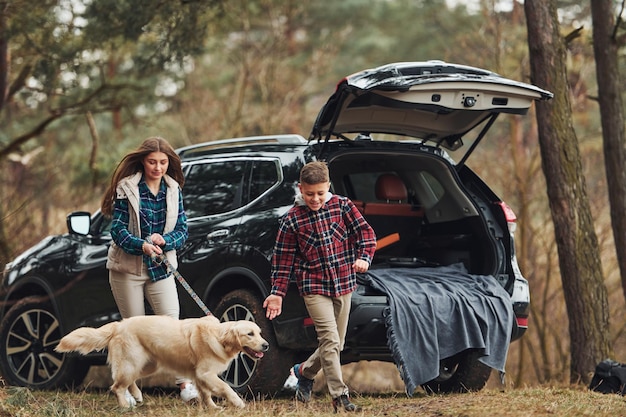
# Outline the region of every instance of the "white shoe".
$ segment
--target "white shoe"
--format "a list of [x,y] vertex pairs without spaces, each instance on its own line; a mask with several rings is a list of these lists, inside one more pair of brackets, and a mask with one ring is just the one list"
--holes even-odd
[[129,390],[126,390],[124,396],[125,394],[125,398],[129,404],[130,409],[135,407],[137,403],[135,398],[130,394]]
[[185,402],[189,402],[198,398],[199,396],[198,392],[196,388],[193,383],[189,382],[187,382],[184,388],[180,390],[180,395],[183,401]]
[[297,388],[298,380],[296,376],[294,375],[293,370],[293,368],[290,372],[290,374],[284,383],[283,388],[284,390],[291,391],[295,392]]

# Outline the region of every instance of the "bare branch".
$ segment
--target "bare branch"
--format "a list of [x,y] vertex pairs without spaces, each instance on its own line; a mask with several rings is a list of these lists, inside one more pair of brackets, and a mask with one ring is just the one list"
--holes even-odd
[[[89,104],[97,99],[105,90],[110,89],[118,90],[131,87],[123,85],[117,86],[102,86],[81,100],[64,107],[53,109],[49,112],[49,116],[38,124],[30,131],[10,141],[9,144],[0,150],[0,160],[4,159],[7,155],[17,150],[28,141],[42,134],[51,122],[67,115],[80,113],[85,111]],[[120,106],[116,103],[113,103],[90,110],[93,112],[99,113],[113,110]]]
[[29,140],[41,134],[46,128],[49,124],[58,119],[64,115],[64,113],[59,112],[57,113],[53,113],[35,127],[34,129],[27,133],[14,139],[5,147],[0,150],[0,160],[4,159],[11,153],[19,149],[19,147],[25,143]]
[[[617,13],[617,18],[614,26],[612,32],[611,37],[612,39],[617,40],[617,32],[621,23],[622,19],[621,17],[623,12],[625,8],[626,0],[622,0],[620,10],[618,14]],[[622,44],[617,44],[620,45]]]
[[616,44],[618,48],[619,48],[625,45],[626,43],[626,34],[618,36],[614,39],[616,39]]
[[25,86],[26,80],[31,74],[32,67],[31,63],[26,65],[25,64],[15,80],[11,85],[9,89],[7,99],[10,99],[14,94]]
[[568,44],[575,39],[580,37],[583,29],[584,29],[584,26],[580,26],[569,33],[565,36],[565,43]]

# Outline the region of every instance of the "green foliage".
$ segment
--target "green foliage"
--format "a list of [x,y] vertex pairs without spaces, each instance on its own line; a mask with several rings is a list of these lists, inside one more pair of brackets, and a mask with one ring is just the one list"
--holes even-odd
[[140,103],[152,108],[158,100],[156,89],[164,83],[173,83],[185,76],[185,65],[189,57],[203,52],[208,27],[213,19],[219,18],[219,1],[156,2],[135,0],[121,1],[96,0],[85,4],[67,0],[38,2],[36,7],[25,7],[19,2],[13,3],[8,9],[7,37],[12,51],[9,78],[11,85],[10,98],[12,105],[11,112],[5,111],[0,115],[7,127],[0,141],[0,145],[11,146],[16,138],[30,134],[46,117],[59,118],[66,115],[118,111],[125,108],[132,114]]
[[106,45],[109,50],[125,49],[129,57],[141,72],[153,70],[166,70],[165,64],[173,61],[181,63],[189,56],[197,55],[203,52],[205,40],[211,23],[221,16],[221,1],[163,1],[141,0],[97,0],[90,3],[82,17],[86,19],[85,35],[95,46]]

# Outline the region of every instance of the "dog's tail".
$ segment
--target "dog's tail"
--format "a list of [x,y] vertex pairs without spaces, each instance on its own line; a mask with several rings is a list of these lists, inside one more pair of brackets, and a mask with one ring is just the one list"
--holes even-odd
[[98,328],[82,327],[75,330],[63,337],[55,349],[58,352],[70,352],[75,351],[85,355],[95,350],[100,351],[107,347],[110,340],[114,334],[115,329],[118,325],[118,322],[112,322]]

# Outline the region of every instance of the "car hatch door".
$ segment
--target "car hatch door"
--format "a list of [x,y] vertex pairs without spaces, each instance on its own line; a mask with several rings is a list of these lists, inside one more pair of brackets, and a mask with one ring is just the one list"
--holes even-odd
[[[508,79],[490,71],[438,61],[397,63],[359,72],[349,76],[340,81],[334,93],[320,111],[308,139],[326,142],[333,136],[349,141],[361,134],[379,133],[399,136],[426,142],[454,151],[463,147],[463,136],[482,124],[477,140],[473,140],[467,152],[472,152],[500,113],[526,114],[534,101],[550,99],[554,94],[533,85]],[[467,158],[467,154],[462,159],[463,163]]]

